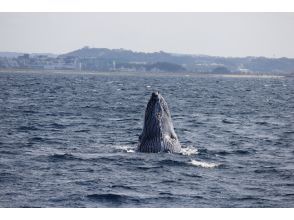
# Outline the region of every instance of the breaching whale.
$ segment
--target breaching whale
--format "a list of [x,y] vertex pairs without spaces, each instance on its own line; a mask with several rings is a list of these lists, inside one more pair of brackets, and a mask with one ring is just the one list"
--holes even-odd
[[142,133],[139,137],[139,141],[138,150],[139,152],[154,153],[162,152],[179,153],[181,150],[181,146],[179,142],[178,138],[174,130],[170,112],[168,106],[166,102],[159,92],[153,92],[148,103],[146,108],[145,115],[144,125]]

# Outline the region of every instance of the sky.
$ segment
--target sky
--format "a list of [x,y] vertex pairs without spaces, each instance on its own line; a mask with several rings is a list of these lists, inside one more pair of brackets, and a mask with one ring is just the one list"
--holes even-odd
[[52,53],[59,54],[69,52],[85,46],[115,49],[122,48],[137,51],[149,52],[162,51],[174,53],[236,57],[254,56],[277,57],[285,57],[294,58],[294,13],[175,13],[101,13],[0,13],[0,51],[36,53]]

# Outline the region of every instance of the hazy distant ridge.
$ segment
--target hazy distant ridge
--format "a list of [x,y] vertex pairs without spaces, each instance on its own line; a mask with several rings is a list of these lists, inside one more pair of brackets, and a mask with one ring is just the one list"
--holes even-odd
[[20,69],[58,69],[100,71],[122,71],[145,72],[184,72],[207,73],[268,73],[288,75],[294,75],[294,58],[277,58],[255,57],[222,57],[202,55],[174,54],[161,51],[152,53],[136,52],[131,50],[119,49],[95,48],[85,47],[68,53],[59,55],[40,53],[27,54],[10,52],[0,52],[0,68],[5,69],[13,68]]
[[180,65],[188,71],[199,72],[209,72],[220,69],[223,67],[231,72],[256,72],[279,73],[294,73],[294,59],[288,58],[277,58],[255,57],[223,57],[200,55],[175,54],[163,52],[163,51],[151,53],[138,52],[134,52],[130,50],[119,49],[93,48],[86,47],[61,55],[61,57],[75,57],[81,59],[88,59],[111,60],[117,63],[134,63],[138,62],[145,63],[166,62]]

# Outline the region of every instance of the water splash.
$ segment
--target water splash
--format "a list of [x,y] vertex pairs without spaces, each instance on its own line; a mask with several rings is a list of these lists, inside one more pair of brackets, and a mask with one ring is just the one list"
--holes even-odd
[[120,151],[122,151],[128,153],[134,153],[136,148],[135,146],[125,145],[117,145],[119,146],[115,146],[115,150],[116,149]]
[[182,148],[180,153],[183,155],[187,156],[194,155],[198,154],[199,153],[197,149],[196,148],[192,146],[190,146]]

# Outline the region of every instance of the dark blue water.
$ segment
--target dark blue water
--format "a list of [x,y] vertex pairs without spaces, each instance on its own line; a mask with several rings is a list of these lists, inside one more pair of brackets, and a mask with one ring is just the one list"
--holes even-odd
[[[268,78],[204,77],[194,76],[142,74],[66,74],[0,73],[0,207],[294,207],[294,129],[294,80],[290,78]],[[143,126],[143,119],[146,104],[153,90],[159,90],[169,104],[176,132],[184,149],[182,154],[147,154],[134,152],[139,135]]]

